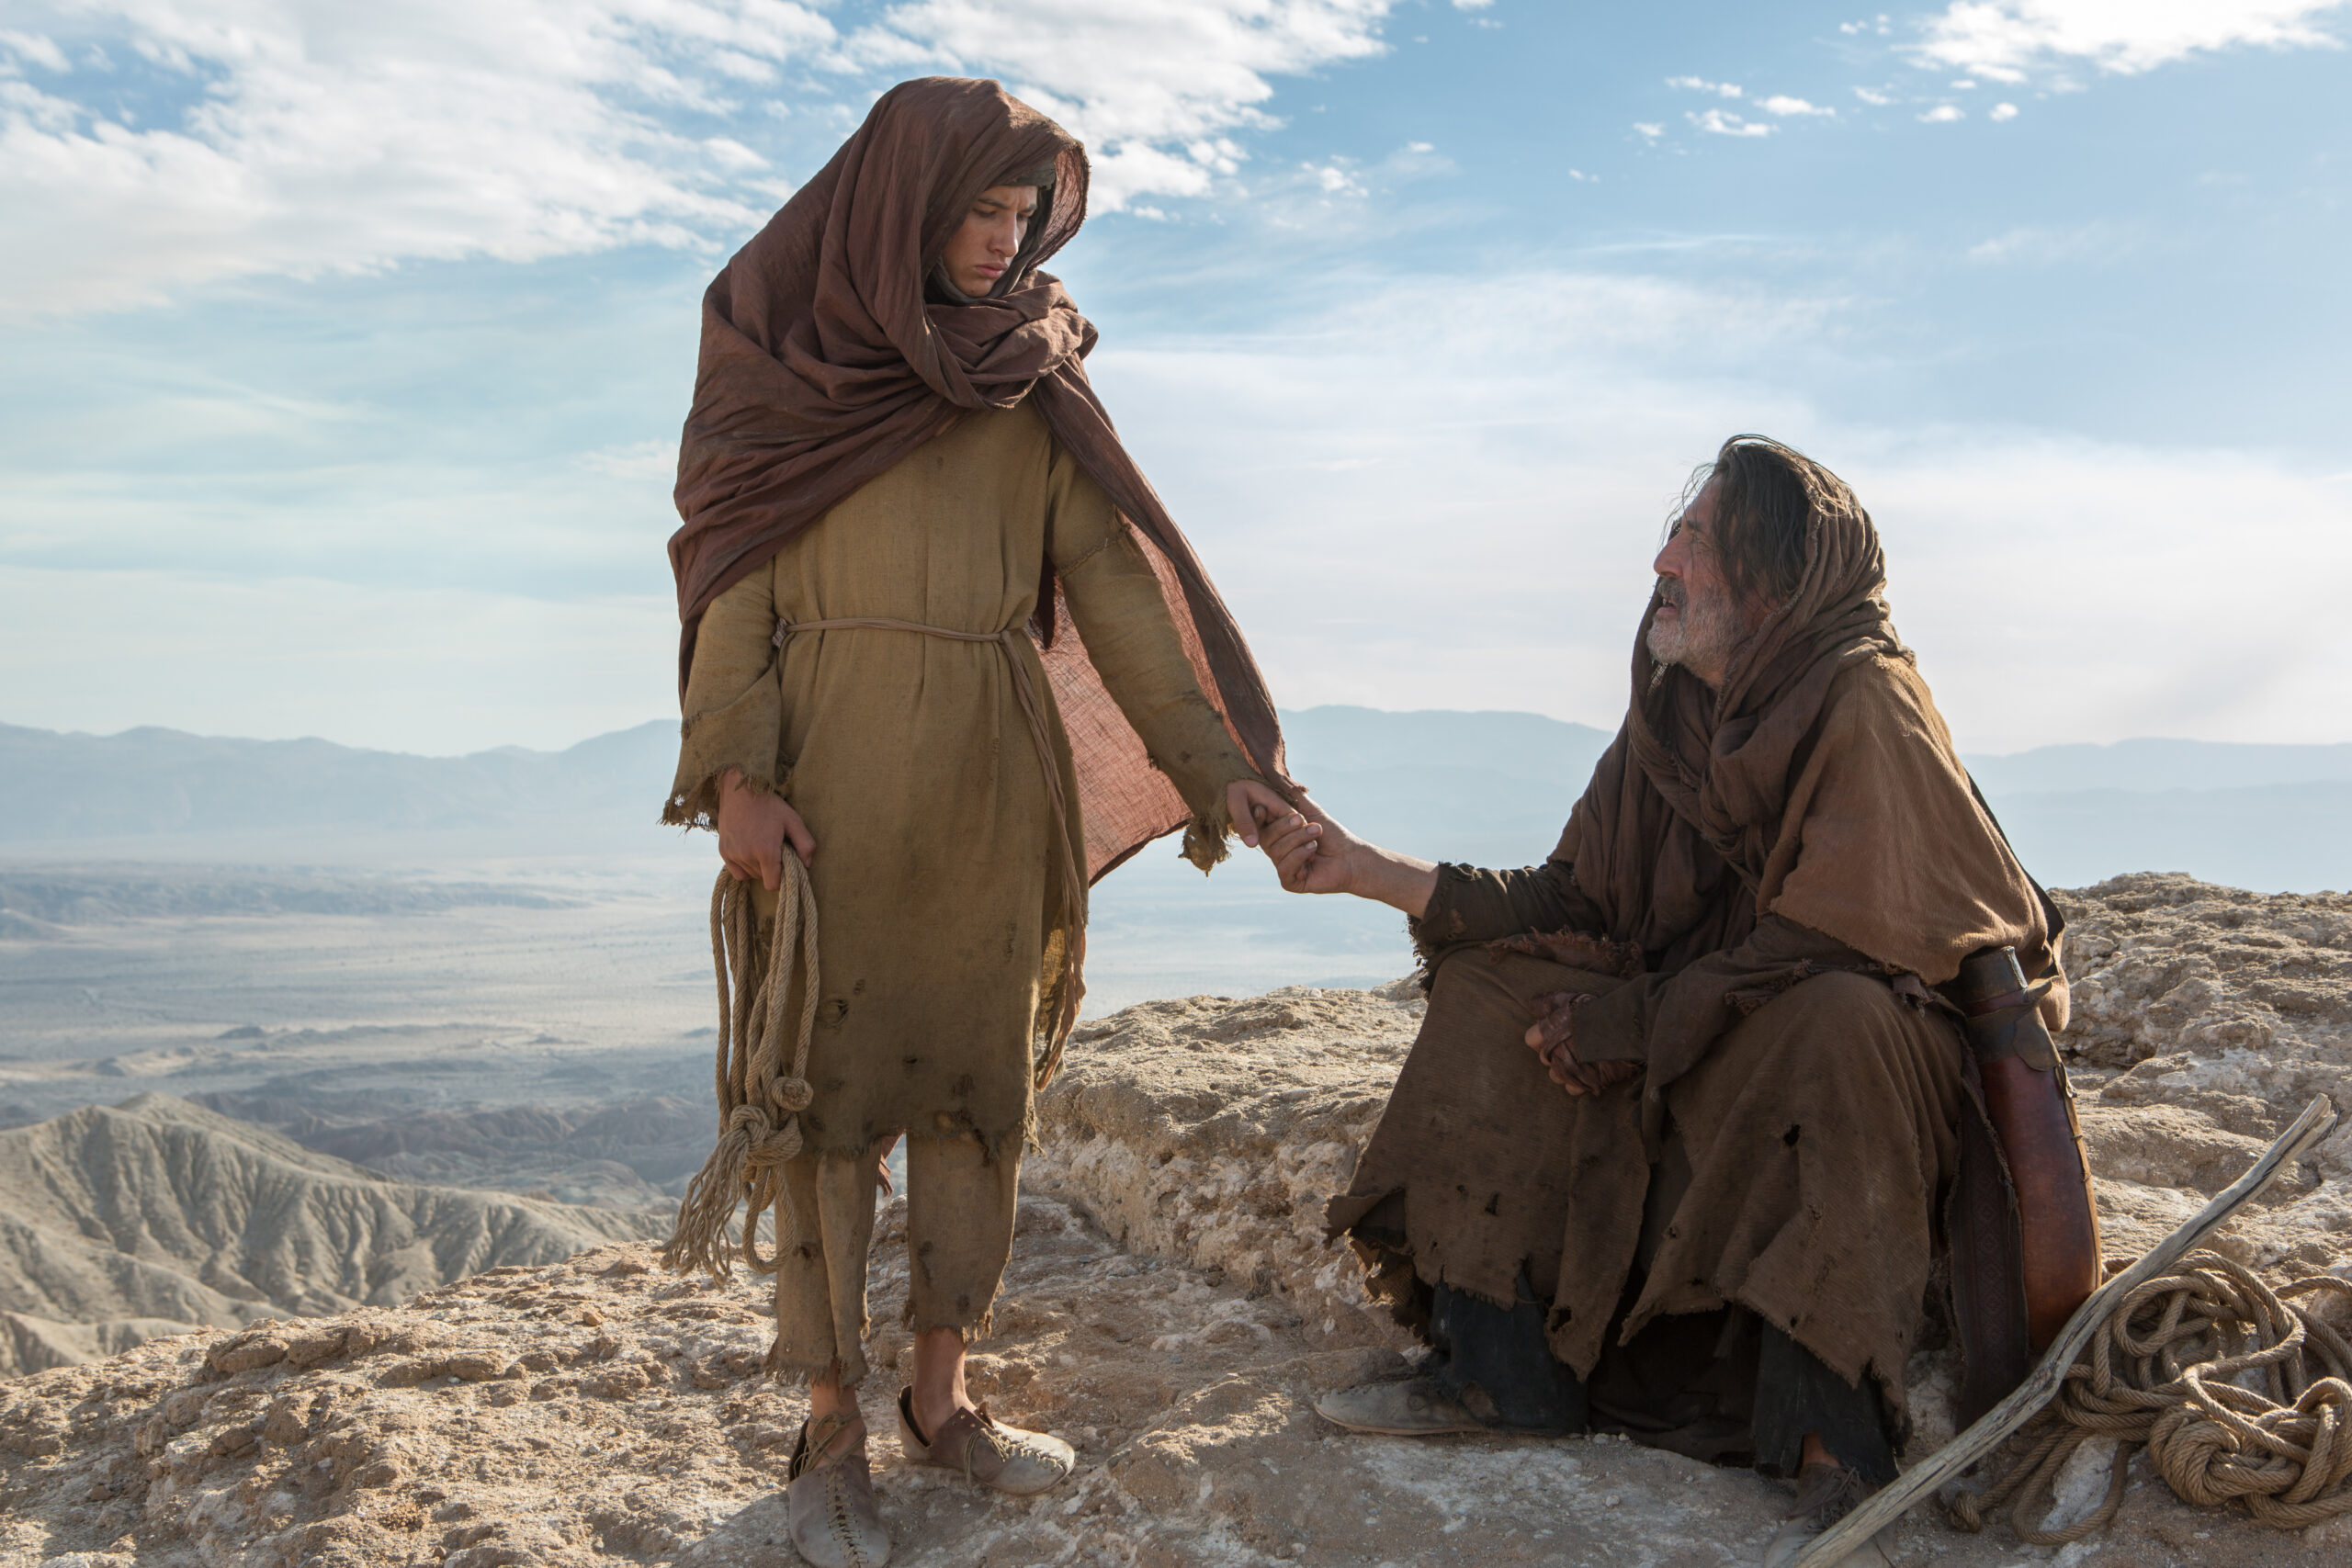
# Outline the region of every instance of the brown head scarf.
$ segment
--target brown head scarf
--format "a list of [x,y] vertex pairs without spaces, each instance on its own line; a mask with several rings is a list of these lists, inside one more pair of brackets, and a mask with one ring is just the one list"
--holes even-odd
[[[681,694],[702,615],[713,600],[853,492],[977,408],[1008,409],[1030,398],[1055,436],[1137,530],[1204,690],[1251,761],[1271,783],[1285,784],[1282,743],[1272,699],[1237,626],[1186,540],[1118,438],[1081,366],[1097,337],[1056,278],[1035,269],[1074,234],[1084,219],[1089,168],[1081,144],[991,81],[927,77],[891,88],[842,149],[721,271],[707,290],[695,398],[683,433],[675,499],[684,524],[669,541],[682,619]],[[1041,591],[1035,631],[1074,754],[1091,878],[1187,820],[1190,813],[1100,682],[1057,596]],[[1053,176],[1015,262],[985,298],[950,302],[926,287],[947,242],[980,192],[1000,183],[1028,183],[1048,166]]]
[[1659,667],[1647,640],[1659,601],[1655,592],[1634,638],[1629,715],[1575,811],[1557,857],[1573,861],[1576,883],[1600,908],[1611,939],[1638,942],[1665,972],[1745,941],[1763,914],[1777,913],[1934,985],[1949,980],[1968,951],[2007,941],[2018,946],[2030,967],[2047,953],[2040,897],[1974,794],[1909,651],[1897,637],[1884,599],[1884,557],[1872,521],[1840,480],[1792,453],[1807,473],[1810,500],[1802,574],[1794,590],[1737,649],[1717,693],[1679,667]]

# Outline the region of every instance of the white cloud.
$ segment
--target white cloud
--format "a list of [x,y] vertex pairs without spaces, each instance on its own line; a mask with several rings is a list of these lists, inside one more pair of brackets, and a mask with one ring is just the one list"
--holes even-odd
[[1354,172],[1338,160],[1329,164],[1319,165],[1306,162],[1300,165],[1321,192],[1327,195],[1364,195],[1365,188]]
[[1777,128],[1769,124],[1746,120],[1743,117],[1719,108],[1711,108],[1701,114],[1686,114],[1686,118],[1702,132],[1737,137],[1762,137],[1770,135]]
[[52,39],[45,35],[0,29],[0,48],[45,70],[54,73],[66,72],[70,67],[64,53]]
[[1952,68],[2006,82],[2021,82],[2031,71],[2080,63],[2115,73],[2138,73],[2195,54],[2245,44],[2280,48],[2323,46],[2335,40],[2314,23],[2347,0],[1952,0],[1944,12],[1927,22],[1925,39],[1910,51],[1922,63]]
[[[2153,733],[2240,740],[2345,740],[2339,672],[2352,662],[2352,619],[2279,612],[2278,559],[2301,562],[2297,604],[2324,604],[2352,589],[2352,482],[2224,450],[2100,443],[1991,431],[1896,429],[1823,415],[1774,368],[1845,315],[1845,301],[1694,288],[1638,277],[1548,272],[1394,288],[1277,334],[1105,347],[1096,376],[1142,461],[1193,536],[1284,705],[1523,708],[1606,727],[1623,711],[1627,656],[1663,520],[1683,478],[1732,431],[1759,429],[1797,444],[1852,481],[1886,536],[1895,614],[1964,747],[1988,751]],[[1393,358],[1436,368],[1409,407],[1396,405],[1379,367]],[[2256,536],[2216,554],[2212,517],[2246,518]],[[2018,703],[2016,693],[2056,687],[2051,702]]]
[[102,109],[119,89],[115,77],[78,73],[39,85],[17,84],[0,111],[0,294],[22,310],[106,306],[154,298],[174,286],[239,276],[366,270],[408,258],[528,260],[634,243],[686,243],[704,232],[752,223],[771,205],[726,183],[757,162],[739,141],[688,138],[665,128],[658,110],[717,105],[726,62],[782,60],[831,40],[831,25],[811,9],[782,0],[514,0],[353,6],[335,0],[90,0],[61,22],[143,62],[163,101],[133,130]]
[[1867,87],[1856,86],[1853,90],[1855,96],[1863,103],[1874,107],[1886,107],[1894,102],[1893,97],[1884,92]]
[[1981,265],[2043,265],[2113,256],[2134,243],[2129,232],[2101,222],[2068,228],[2019,226],[1973,245],[1965,252],[1969,261]]
[[1217,177],[1234,173],[1244,154],[1233,135],[1273,125],[1263,107],[1273,96],[1272,77],[1304,73],[1382,53],[1381,28],[1394,0],[1125,0],[1112,6],[1087,0],[910,0],[845,39],[844,55],[874,65],[989,73],[1088,141],[1093,161],[1092,206],[1114,210],[1141,196],[1204,196]]
[[[2138,446],[1828,416],[1793,389],[1790,365],[1836,337],[1854,302],[1831,297],[1544,269],[1514,275],[1401,278],[1248,335],[1178,331],[1158,344],[1115,333],[1092,370],[1129,443],[1197,544],[1285,705],[1520,708],[1608,726],[1623,711],[1627,654],[1662,522],[1683,479],[1731,431],[1759,429],[1796,443],[1852,480],[1886,536],[1895,613],[1963,747],[1988,751],[2155,733],[2233,740],[2346,740],[2340,673],[2352,664],[2352,621],[2324,610],[2352,593],[2352,476],[2314,475],[2270,459],[2167,443]],[[47,531],[104,552],[0,564],[0,721],[102,731],[153,721],[220,734],[297,735],[430,751],[569,741],[673,712],[674,614],[665,593],[563,592],[559,577],[638,584],[657,541],[672,449],[654,440],[587,455],[568,473],[368,468],[326,515],[289,502],[267,533],[241,494],[198,512],[166,485],[111,497],[77,476],[10,492]],[[519,592],[458,585],[424,565],[469,549],[468,534],[527,569],[494,574]],[[238,561],[196,562],[185,542],[243,529],[255,544]],[[1395,365],[1427,367],[1411,399],[1396,397]],[[2216,549],[2214,518],[2231,518],[2228,549]]]
[[1634,131],[1649,141],[1655,141],[1663,136],[1665,128],[1662,123],[1651,122],[1634,122],[1632,128]]
[[592,471],[619,479],[637,480],[670,480],[677,470],[677,442],[670,440],[652,440],[593,450],[582,456],[581,463]]
[[1989,112],[1988,118],[1996,122],[2002,122],[2017,118],[2019,112],[2018,108],[2014,103],[2003,102],[1996,105]]
[[[2352,484],[2237,453],[1962,432],[1871,447],[1865,438],[1842,463],[1832,444],[1816,452],[1854,483],[1885,534],[1896,616],[1964,747],[1995,752],[2065,740],[2105,742],[2142,734],[2217,740],[2339,741],[2346,739],[2338,674],[2352,660],[2352,621],[2282,609],[2278,561],[2298,561],[2294,604],[2325,603],[2352,589]],[[2243,519],[2224,559],[2212,549],[2211,517]],[[2039,666],[2045,715],[2024,714],[2013,694],[2035,688]],[[2022,581],[2011,564],[2030,558],[2034,570]]]
[[[240,276],[365,271],[417,259],[531,260],[638,243],[715,247],[762,220],[788,190],[756,144],[775,110],[834,109],[890,77],[940,70],[997,75],[1088,141],[1096,152],[1095,206],[1113,210],[1148,196],[1199,196],[1243,163],[1242,135],[1270,127],[1272,79],[1375,55],[1392,0],[911,0],[839,25],[825,0],[28,0],[43,26],[0,34],[0,310],[67,310],[153,300],[188,285]],[[141,87],[123,114],[124,75],[103,68],[107,55],[138,62]],[[819,86],[786,89],[786,70]]]
[[[1742,116],[1719,108],[1684,117],[1701,130],[1714,134],[1748,137],[1768,136],[1773,128],[1747,121]],[[1808,116],[1834,116],[1835,111],[1787,95],[1773,95],[1758,100],[1755,107],[1776,117]],[[1743,100],[1746,90],[1737,84],[1711,82],[1693,74],[1666,78],[1668,87],[1713,95],[1728,100]]]
[[1922,123],[1951,123],[1965,118],[1965,112],[1955,106],[1943,103],[1917,117]]

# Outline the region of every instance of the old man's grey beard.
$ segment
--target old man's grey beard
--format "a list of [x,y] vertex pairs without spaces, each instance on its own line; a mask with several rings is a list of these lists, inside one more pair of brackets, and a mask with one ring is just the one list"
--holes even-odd
[[1647,635],[1648,650],[1662,664],[1679,665],[1694,671],[1723,668],[1741,634],[1728,605],[1713,596],[1702,596],[1696,604],[1691,604],[1686,584],[1672,579],[1661,579],[1657,591],[1660,600],[1681,610],[1671,626],[1653,620]]

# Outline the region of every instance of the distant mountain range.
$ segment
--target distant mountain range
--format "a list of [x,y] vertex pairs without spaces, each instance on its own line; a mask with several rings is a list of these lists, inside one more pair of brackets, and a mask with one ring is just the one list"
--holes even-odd
[[656,818],[674,763],[677,725],[659,721],[589,739],[558,753],[507,748],[446,759],[356,749],[312,739],[281,741],[200,737],[165,728],[140,728],[107,738],[0,725],[0,842],[47,841],[254,829],[349,829],[375,832],[503,827],[531,813],[649,824]]
[[[267,741],[198,737],[150,727],[103,738],[0,725],[0,847],[52,846],[159,836],[295,833],[322,829],[379,836],[455,829],[558,831],[597,841],[659,841],[654,820],[674,761],[675,724],[660,720],[549,753],[510,748],[448,759],[349,749],[321,740]],[[2352,887],[2352,837],[2335,826],[2352,817],[2352,745],[2246,745],[2136,739],[2109,745],[2063,745],[1967,761],[2028,863],[2046,883],[2078,886],[2132,870],[2168,870],[2269,891]],[[1285,715],[1293,770],[1334,815],[1374,838],[1438,858],[1522,864],[1547,852],[1610,733],[1529,714],[1322,706]]]

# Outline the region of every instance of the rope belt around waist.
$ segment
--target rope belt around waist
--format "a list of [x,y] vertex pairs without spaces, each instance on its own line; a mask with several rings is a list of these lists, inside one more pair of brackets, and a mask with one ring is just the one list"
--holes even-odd
[[[1043,776],[1049,805],[1053,838],[1058,851],[1062,915],[1074,944],[1082,940],[1083,912],[1080,897],[1085,883],[1070,846],[1067,801],[1043,704],[1021,651],[1027,634],[1014,627],[986,633],[957,630],[889,617],[844,617],[798,622],[778,619],[771,641],[779,649],[792,635],[835,630],[871,629],[908,632],[960,642],[996,644],[1003,653],[1017,700],[1025,717]],[[1050,1077],[1066,1029],[1057,1021],[1051,1055],[1040,1077]],[[1075,1018],[1074,998],[1069,1010]]]
[[[722,1131],[711,1156],[689,1186],[662,1258],[673,1270],[700,1267],[724,1279],[730,1270],[727,1227],[739,1203],[747,1204],[740,1252],[754,1272],[774,1273],[778,1260],[761,1254],[755,1238],[759,1218],[783,1200],[783,1166],[802,1151],[799,1118],[814,1100],[807,1075],[820,984],[816,902],[807,869],[788,848],[781,854],[782,891],[761,975],[757,923],[751,886],[723,869],[713,889],[711,929],[720,1011],[716,1080]],[[885,617],[845,617],[797,623],[779,620],[771,640],[779,649],[796,633],[859,629],[903,631],[963,642],[997,644],[1003,655],[1038,758],[1051,812],[1050,834],[1057,846],[1065,946],[1059,987],[1048,998],[1047,1047],[1036,1068],[1035,1084],[1041,1089],[1055,1072],[1083,993],[1084,882],[1069,840],[1068,806],[1045,709],[1022,652],[1018,629],[979,634]],[[789,1067],[784,1060],[782,1010],[791,972],[798,968],[803,994]]]

